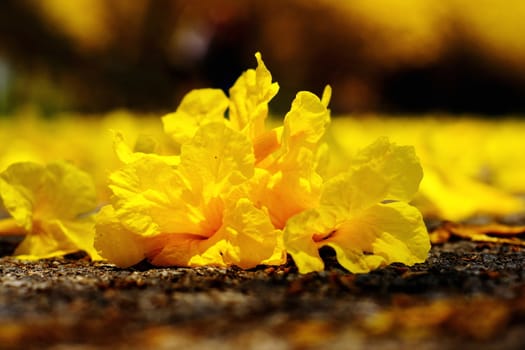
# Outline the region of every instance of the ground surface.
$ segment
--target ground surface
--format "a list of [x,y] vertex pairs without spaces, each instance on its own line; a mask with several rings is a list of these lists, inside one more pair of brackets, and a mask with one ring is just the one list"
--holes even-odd
[[[363,275],[348,274],[335,263],[329,251],[324,251],[329,267],[325,272],[299,276],[292,264],[276,268],[262,267],[251,270],[206,268],[155,268],[145,264],[124,270],[105,263],[88,261],[80,256],[34,262],[24,262],[5,256],[0,259],[0,349],[15,349],[129,349],[232,349],[402,349],[416,346],[420,349],[520,349],[525,342],[525,251],[512,246],[479,244],[463,241],[456,241],[433,247],[428,262],[408,268],[401,265],[394,265]],[[12,242],[2,240],[0,253],[5,254]]]

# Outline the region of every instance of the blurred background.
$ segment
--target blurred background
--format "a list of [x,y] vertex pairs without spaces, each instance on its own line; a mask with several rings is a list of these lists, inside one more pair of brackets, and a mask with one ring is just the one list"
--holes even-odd
[[320,94],[325,84],[331,84],[334,91],[331,107],[334,114],[363,113],[415,114],[440,112],[497,115],[525,113],[525,1],[508,0],[503,3],[490,0],[309,0],[204,0],[200,1],[182,0],[1,0],[0,5],[0,114],[7,115],[26,105],[35,106],[44,114],[67,111],[97,113],[124,107],[139,112],[168,112],[176,108],[182,96],[192,88],[213,86],[227,90],[243,70],[257,66],[253,54],[260,51],[275,80],[282,86],[280,92],[270,106],[277,114],[288,110],[290,101],[298,90],[308,90]]

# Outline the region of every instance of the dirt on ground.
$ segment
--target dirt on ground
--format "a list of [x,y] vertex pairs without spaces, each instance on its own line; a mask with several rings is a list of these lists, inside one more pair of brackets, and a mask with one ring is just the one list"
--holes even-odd
[[366,274],[350,274],[337,264],[332,251],[324,249],[322,253],[327,264],[326,272],[299,275],[292,261],[281,267],[260,267],[249,270],[234,268],[159,268],[143,263],[132,268],[123,269],[103,262],[92,262],[80,253],[62,258],[28,262],[5,256],[17,242],[3,239],[0,243],[0,349],[2,349],[241,349],[400,349],[416,347],[420,349],[521,349],[525,341],[525,249],[509,245],[479,243],[457,240],[433,247],[427,262],[409,267],[397,263]]

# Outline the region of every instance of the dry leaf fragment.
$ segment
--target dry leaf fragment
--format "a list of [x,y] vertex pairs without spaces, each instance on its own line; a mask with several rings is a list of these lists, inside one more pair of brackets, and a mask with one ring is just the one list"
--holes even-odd
[[483,242],[505,244],[516,245],[525,247],[525,241],[515,236],[525,234],[525,226],[510,226],[498,223],[494,223],[483,225],[468,225],[449,222],[445,222],[429,234],[432,244],[442,244],[448,241],[452,235],[458,237],[476,242]]

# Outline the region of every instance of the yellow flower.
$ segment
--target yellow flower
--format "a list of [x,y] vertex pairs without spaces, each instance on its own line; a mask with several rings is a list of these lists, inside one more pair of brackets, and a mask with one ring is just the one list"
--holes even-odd
[[313,207],[317,202],[323,180],[317,171],[318,161],[319,142],[330,120],[329,111],[326,107],[330,93],[330,88],[326,87],[322,100],[308,91],[299,92],[292,104],[291,110],[285,115],[283,130],[278,132],[282,136],[278,140],[277,149],[258,160],[257,167],[267,172],[266,182],[260,192],[260,197],[256,200],[268,210],[275,227],[282,229],[289,218],[305,209]]
[[406,203],[415,193],[422,176],[422,170],[412,148],[392,145],[386,139],[380,139],[359,153],[350,170],[332,178],[324,184],[318,206],[304,211],[294,216],[287,221],[284,231],[284,240],[286,248],[293,258],[301,273],[323,270],[324,266],[318,252],[319,248],[326,245],[334,248],[339,263],[351,272],[358,273],[367,272],[380,266],[395,262],[410,264],[425,261],[430,247],[429,238],[420,213],[417,209]]
[[25,238],[15,251],[15,255],[22,259],[34,259],[45,258],[62,255],[82,250],[86,251],[92,258],[99,258],[93,247],[94,229],[94,223],[90,215],[96,208],[96,195],[94,185],[89,175],[69,164],[64,162],[52,163],[46,166],[42,166],[35,163],[26,162],[13,164],[0,174],[0,198],[6,210],[12,217],[0,221],[0,231],[6,234],[14,233],[25,234]]
[[525,207],[523,200],[506,192],[501,189],[475,179],[459,172],[451,172],[449,167],[437,162],[425,164],[425,179],[421,182],[420,195],[414,199],[414,203],[425,215],[457,221],[479,214],[502,215],[521,212]]
[[[245,135],[228,127],[223,123],[209,123],[199,127],[191,141],[182,145],[179,165],[175,167],[159,159],[144,157],[125,166],[110,177],[114,198],[113,207],[104,209],[99,216],[97,225],[96,246],[104,258],[122,266],[131,265],[145,258],[158,265],[177,265],[184,266],[207,265],[252,267],[262,263],[280,264],[284,259],[281,235],[272,225],[265,211],[254,206],[240,186],[254,175],[254,160],[252,143]],[[113,247],[115,242],[120,242],[118,248]]]
[[229,101],[222,90],[206,88],[202,89],[193,90],[184,97],[176,111],[167,115],[162,118],[165,132],[172,137],[175,142],[182,144],[190,141],[196,132],[199,126],[214,122],[223,122],[224,118],[224,114],[228,106]]
[[220,90],[208,89],[194,90],[185,97],[175,112],[163,118],[164,129],[180,147],[180,152],[173,159],[150,152],[148,141],[140,152],[133,152],[124,143],[121,135],[117,134],[115,148],[124,166],[110,176],[110,187],[113,193],[112,204],[103,208],[97,217],[95,246],[104,258],[120,266],[130,266],[146,258],[156,265],[198,266],[203,265],[253,267],[259,264],[283,264],[287,248],[302,272],[323,269],[323,264],[317,250],[321,245],[331,245],[335,250],[342,265],[355,272],[363,272],[387,263],[397,261],[409,264],[424,260],[429,248],[429,240],[419,212],[406,203],[415,193],[422,175],[421,168],[412,148],[394,146],[383,139],[361,152],[353,161],[351,169],[325,183],[320,174],[326,160],[327,147],[322,140],[330,120],[329,101],[332,90],[327,86],[321,98],[304,90],[298,93],[281,126],[267,130],[268,103],[279,90],[257,52],[257,68],[244,72],[230,90],[229,100]]
[[[511,193],[521,193],[520,188],[525,188],[518,177],[525,172],[525,167],[515,149],[519,149],[522,125],[509,121],[490,122],[478,119],[422,118],[389,118],[374,116],[368,116],[360,118],[335,118],[329,131],[332,137],[328,139],[330,147],[330,161],[327,175],[331,176],[345,170],[355,155],[356,150],[382,135],[386,135],[393,141],[414,145],[425,173],[418,193],[412,202],[424,215],[449,220],[460,220],[480,214],[501,215],[523,211],[524,207],[523,201]],[[503,178],[513,179],[507,183]]]
[[258,51],[255,55],[258,65],[256,69],[249,69],[241,75],[230,89],[229,118],[233,128],[245,132],[252,140],[265,130],[265,121],[268,115],[268,103],[277,93],[279,89],[278,83],[272,83],[272,76],[262,60],[261,54]]

